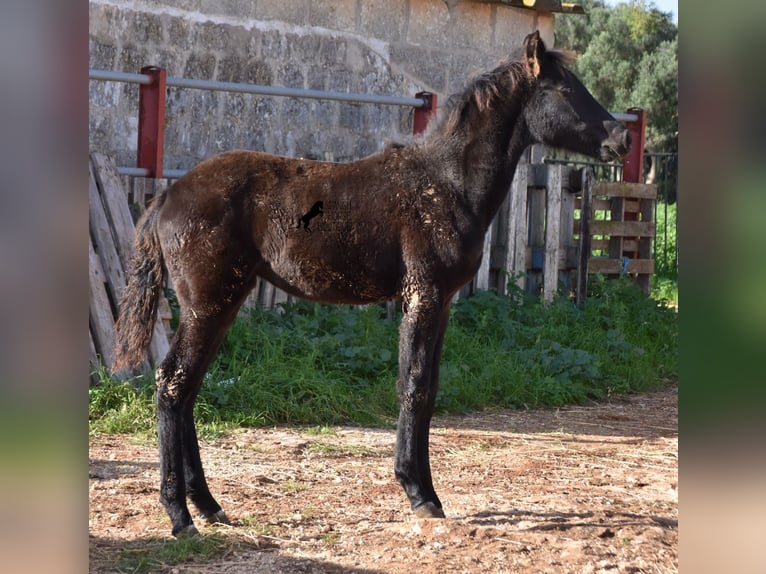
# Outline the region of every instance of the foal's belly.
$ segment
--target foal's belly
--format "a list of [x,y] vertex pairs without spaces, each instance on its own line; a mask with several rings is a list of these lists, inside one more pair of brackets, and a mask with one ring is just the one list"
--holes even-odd
[[301,247],[288,245],[270,260],[262,275],[275,285],[291,294],[302,298],[330,303],[353,304],[377,302],[396,298],[401,284],[398,260],[395,251],[380,244],[329,243],[325,242],[309,243],[303,242]]

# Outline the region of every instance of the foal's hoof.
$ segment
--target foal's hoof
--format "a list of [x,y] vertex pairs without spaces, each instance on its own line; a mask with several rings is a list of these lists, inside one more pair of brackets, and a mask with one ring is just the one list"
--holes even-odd
[[427,502],[413,509],[414,513],[417,518],[429,519],[434,518],[445,518],[445,514],[443,510],[431,502]]
[[220,510],[212,514],[204,517],[208,524],[221,524],[230,525],[231,523],[223,510]]
[[178,539],[199,536],[199,532],[194,524],[190,524],[182,529],[173,535]]

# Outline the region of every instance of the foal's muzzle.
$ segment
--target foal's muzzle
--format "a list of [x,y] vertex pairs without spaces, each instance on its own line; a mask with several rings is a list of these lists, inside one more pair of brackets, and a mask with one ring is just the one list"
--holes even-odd
[[620,121],[607,121],[603,124],[608,133],[607,138],[602,142],[600,153],[602,161],[609,162],[609,161],[620,160],[627,154],[631,144],[631,139],[629,131]]

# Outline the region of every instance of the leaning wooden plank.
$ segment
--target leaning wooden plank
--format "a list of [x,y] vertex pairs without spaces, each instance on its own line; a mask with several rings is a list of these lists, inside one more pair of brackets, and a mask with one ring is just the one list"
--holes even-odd
[[655,199],[657,194],[656,185],[652,184],[648,184],[627,182],[597,182],[594,186],[592,193],[594,197],[625,197],[647,199]]
[[[591,258],[589,261],[589,273],[616,274],[622,274],[623,270],[624,261],[618,259],[604,258]],[[650,259],[629,259],[627,262],[627,267],[624,271],[629,274],[650,274],[654,272],[654,260]]]
[[545,234],[545,241],[543,277],[543,295],[545,301],[552,301],[558,289],[559,269],[559,256],[561,244],[560,235],[561,226],[562,182],[561,165],[548,165],[547,196]]
[[619,221],[592,221],[590,225],[590,231],[591,235],[607,235],[613,237],[653,237],[655,234],[655,222]]
[[98,189],[92,166],[89,161],[90,176],[89,181],[89,216],[90,232],[94,242],[94,248],[99,257],[106,281],[108,292],[112,302],[115,303],[119,300],[126,283],[122,265],[113,241],[110,227]]
[[99,190],[102,198],[106,216],[111,225],[113,239],[123,270],[128,269],[132,250],[132,243],[134,235],[134,225],[126,195],[116,165],[112,159],[100,153],[92,153],[91,158]]
[[101,361],[106,367],[110,368],[113,362],[114,354],[114,333],[113,329],[114,319],[110,301],[106,289],[106,278],[99,258],[94,249],[93,244],[89,240],[89,321],[91,333],[93,334],[95,351],[101,357]]
[[89,381],[91,385],[97,385],[101,382],[98,375],[98,371],[101,365],[101,361],[97,353],[92,330],[89,325]]

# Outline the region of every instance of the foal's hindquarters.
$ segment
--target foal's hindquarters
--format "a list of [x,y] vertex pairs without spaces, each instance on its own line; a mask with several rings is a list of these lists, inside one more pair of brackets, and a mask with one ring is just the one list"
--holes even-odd
[[[225,514],[210,492],[203,472],[193,414],[194,404],[207,369],[244,300],[255,283],[257,260],[245,236],[238,232],[237,214],[226,204],[206,194],[203,201],[195,201],[197,188],[183,180],[167,192],[158,217],[158,233],[170,281],[177,294],[180,311],[178,327],[166,356],[156,371],[158,429],[161,473],[160,498],[172,521],[172,533],[177,536],[197,533],[185,501],[187,496],[205,519],[211,522],[227,522]],[[183,478],[177,475],[183,468]]]

